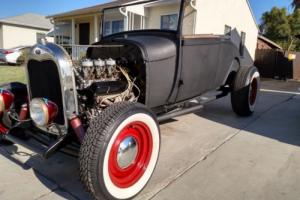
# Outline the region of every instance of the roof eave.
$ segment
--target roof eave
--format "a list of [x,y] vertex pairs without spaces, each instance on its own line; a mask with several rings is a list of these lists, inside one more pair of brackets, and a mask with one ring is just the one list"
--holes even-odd
[[[117,1],[113,1],[106,3],[96,5],[84,8],[78,9],[73,10],[65,12],[52,15],[46,16],[46,18],[51,19],[58,18],[69,17],[79,15],[83,15],[100,12],[103,9],[108,7],[120,5],[124,3],[129,3],[127,2],[136,1],[134,0],[115,0]],[[93,12],[90,12],[88,11],[92,9],[93,9]]]
[[281,50],[283,50],[283,48],[279,45],[271,40],[267,38],[262,35],[259,35],[258,38],[268,43],[277,48]]
[[5,21],[1,20],[3,21],[0,20],[0,24],[8,25],[17,26],[28,28],[38,29],[40,30],[44,30],[46,31],[51,29],[52,28],[41,27],[29,25],[17,23],[14,23]]
[[103,8],[111,5],[112,6],[118,3],[116,0],[115,2],[111,2],[97,5],[84,8],[78,9],[73,10],[61,13],[60,13],[53,15],[46,16],[46,18],[51,19],[55,18],[68,17],[76,15],[80,15],[88,14],[92,13],[88,11],[93,10],[93,14],[94,13],[98,12],[95,10],[98,10],[100,12]]

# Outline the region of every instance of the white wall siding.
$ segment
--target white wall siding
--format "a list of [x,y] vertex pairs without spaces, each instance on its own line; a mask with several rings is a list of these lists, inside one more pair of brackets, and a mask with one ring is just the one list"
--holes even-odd
[[3,48],[7,49],[19,46],[29,46],[33,45],[37,43],[37,33],[42,33],[46,34],[48,31],[34,29],[30,28],[20,27],[9,25],[2,25],[3,37],[2,35],[3,41]]
[[232,34],[232,38],[235,44],[239,47],[240,41],[239,37],[242,31],[246,33],[246,41],[245,45],[253,62],[255,56],[255,52],[257,41],[258,31],[259,31],[247,2],[247,0],[208,0],[197,0],[197,15],[196,34],[224,34],[225,25],[231,26],[233,31]]

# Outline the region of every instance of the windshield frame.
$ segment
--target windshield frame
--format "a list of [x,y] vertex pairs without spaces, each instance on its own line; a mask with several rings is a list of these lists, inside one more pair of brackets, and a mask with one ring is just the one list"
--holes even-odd
[[104,35],[104,25],[105,19],[104,15],[105,11],[119,8],[127,6],[131,6],[148,3],[162,1],[160,0],[144,0],[146,1],[141,1],[132,3],[108,7],[103,9],[101,12],[101,39],[115,35],[116,35],[133,32],[155,31],[160,32],[171,32],[175,33],[180,36],[181,34],[182,26],[181,28],[182,22],[182,20],[183,16],[182,16],[184,4],[186,0],[180,0],[180,4],[178,16],[178,21],[177,28],[176,30],[158,29],[150,29],[134,30],[130,30],[122,31],[120,32],[107,35]]

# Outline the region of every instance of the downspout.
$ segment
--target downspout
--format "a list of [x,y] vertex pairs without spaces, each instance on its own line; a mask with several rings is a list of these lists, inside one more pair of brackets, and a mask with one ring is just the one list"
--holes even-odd
[[53,41],[56,45],[56,24],[53,18],[51,20],[50,18],[50,23],[53,24],[53,29],[54,35],[53,33],[54,41]]
[[194,8],[194,10],[196,13],[194,16],[193,23],[194,24],[193,28],[193,32],[195,35],[196,28],[196,24],[197,11],[196,4],[196,0],[190,0],[190,5],[193,10]]
[[196,1],[195,0],[191,0],[190,2],[190,6],[196,11],[197,11],[196,5]]

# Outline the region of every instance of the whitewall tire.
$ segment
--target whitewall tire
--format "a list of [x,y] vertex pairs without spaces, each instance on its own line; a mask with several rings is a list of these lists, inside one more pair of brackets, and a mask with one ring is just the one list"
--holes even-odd
[[153,174],[158,158],[160,147],[160,130],[154,114],[142,105],[124,102],[113,105],[104,110],[98,118],[91,122],[80,151],[80,168],[81,178],[86,187],[95,199],[131,199],[143,190]]

